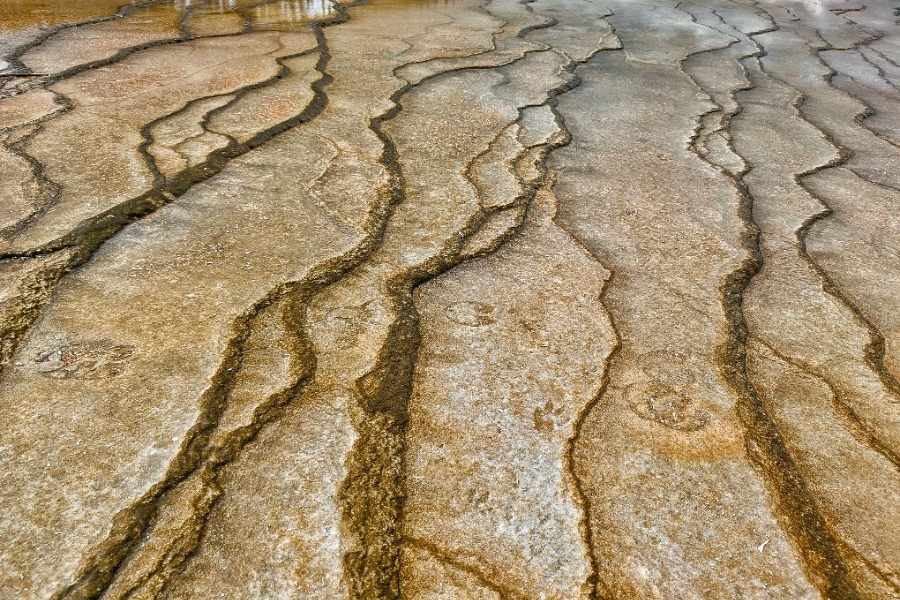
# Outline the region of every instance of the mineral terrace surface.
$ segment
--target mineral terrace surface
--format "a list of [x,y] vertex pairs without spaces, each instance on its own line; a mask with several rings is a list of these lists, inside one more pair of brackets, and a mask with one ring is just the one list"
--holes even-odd
[[900,593],[900,3],[886,0],[374,0],[349,3],[299,0],[2,0],[0,18],[0,599],[118,599],[897,599]]

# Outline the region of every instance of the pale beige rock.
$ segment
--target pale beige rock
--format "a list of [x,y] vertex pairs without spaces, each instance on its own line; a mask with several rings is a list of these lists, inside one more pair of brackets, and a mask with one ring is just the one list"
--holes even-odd
[[[235,97],[232,93],[219,96],[199,99],[188,104],[181,110],[154,123],[148,130],[152,141],[146,149],[154,161],[157,168],[164,177],[171,178],[189,167],[200,164],[213,150],[227,146],[229,140],[223,135],[210,133],[201,124],[213,111],[233,101]],[[200,140],[209,141],[204,145]]]
[[177,3],[159,3],[137,9],[123,17],[64,29],[22,56],[21,62],[32,72],[53,74],[85,64],[110,58],[123,49],[179,37],[178,20],[183,8]]
[[149,191],[154,184],[153,173],[141,151],[145,139],[141,128],[177,111],[197,97],[224,95],[275,76],[280,68],[276,59],[310,48],[314,43],[311,34],[260,33],[247,35],[239,40],[219,39],[202,39],[181,44],[174,48],[153,48],[134,55],[115,65],[91,70],[53,85],[52,90],[66,98],[75,108],[47,122],[23,149],[43,164],[45,176],[63,187],[60,197],[31,227],[8,242],[7,247],[28,248],[46,243],[66,233],[81,221]]
[[[844,169],[830,169],[804,178],[804,186],[819,198],[827,198],[828,205],[834,212],[834,217],[821,220],[813,225],[807,238],[807,249],[813,259],[823,267],[845,298],[860,310],[885,339],[884,357],[885,376],[900,379],[900,325],[897,313],[892,307],[899,290],[900,275],[897,271],[900,248],[900,232],[893,215],[900,192],[865,181]],[[860,197],[866,198],[864,203],[857,202]]]
[[[125,510],[163,479],[200,414],[208,412],[217,371],[227,369],[229,348],[254,302],[283,282],[303,278],[306,266],[315,264],[348,247],[350,241],[325,214],[315,215],[308,200],[288,192],[265,203],[236,204],[232,201],[248,192],[240,181],[252,182],[269,174],[271,188],[289,190],[321,173],[328,154],[316,156],[314,144],[307,143],[308,155],[296,154],[295,167],[274,172],[274,165],[286,166],[277,144],[232,166],[212,183],[196,188],[183,204],[172,205],[120,235],[115,243],[107,245],[79,275],[68,278],[18,354],[23,365],[10,370],[0,393],[5,397],[3,423],[17,433],[6,441],[18,451],[3,475],[29,478],[29,491],[7,485],[17,496],[3,496],[6,514],[16,514],[10,504],[20,493],[36,497],[29,510],[34,517],[9,520],[3,537],[11,542],[10,578],[17,577],[41,551],[45,571],[30,570],[20,589],[39,595],[70,582],[87,554],[109,534],[109,516]],[[55,549],[34,545],[30,537],[54,527],[84,531],[81,544],[56,545]],[[45,423],[31,416],[40,397],[56,398],[54,425],[46,436],[35,436],[31,429]],[[90,473],[69,472],[61,458],[74,452],[92,465]],[[51,467],[25,476],[28,456],[42,455]],[[284,223],[283,235],[295,243],[274,245],[260,242],[273,239],[273,223]],[[141,429],[129,434],[129,419],[140,414]],[[191,313],[192,325],[186,328],[174,315]],[[285,216],[296,211],[307,214],[302,224]],[[154,443],[147,448],[142,432],[154,431]],[[93,306],[104,305],[104,318],[98,321]],[[162,370],[168,375],[151,381],[149,374]],[[139,305],[144,318],[136,318],[132,311]],[[79,498],[84,504],[70,505],[71,498]],[[316,239],[300,232],[317,231]]]
[[590,597],[590,551],[581,536],[583,503],[577,481],[572,477],[569,450],[581,417],[600,391],[605,362],[616,340],[599,299],[607,272],[572,239],[552,222],[555,203],[550,190],[539,191],[523,229],[503,248],[488,258],[464,264],[421,287],[415,297],[423,336],[410,404],[411,419],[407,435],[407,498],[403,534],[412,540],[424,540],[458,562],[515,597],[573,598]]
[[[737,152],[755,166],[744,179],[754,200],[753,216],[763,232],[760,247],[764,266],[744,295],[744,310],[751,333],[779,354],[824,380],[835,396],[835,404],[855,430],[866,433],[857,443],[869,444],[871,439],[894,459],[890,469],[895,469],[900,406],[866,359],[867,331],[843,300],[829,292],[824,279],[799,244],[805,222],[823,211],[824,205],[797,182],[797,174],[812,171],[837,159],[837,150],[795,107],[800,92],[768,76],[755,65],[749,72],[755,88],[737,95],[745,106],[732,127]],[[883,568],[884,559],[858,549],[867,567],[849,567],[861,559],[846,553],[847,534],[836,536],[833,552],[842,554],[848,566],[839,565],[835,575],[845,589],[855,589],[864,596],[885,593],[884,584],[876,574],[873,584],[869,579]],[[830,524],[840,515],[834,511],[835,492],[826,479],[844,471],[845,480],[857,466],[831,462],[827,473],[803,466],[808,461],[799,450],[792,452],[801,474],[811,487],[817,488],[822,520]],[[809,422],[798,425],[811,429],[798,434],[786,427],[779,430],[789,448],[805,436],[817,435],[823,424]],[[780,149],[781,161],[766,160],[772,146]],[[842,527],[862,526],[861,522],[850,519]],[[854,450],[865,454],[865,447]],[[800,446],[806,454],[811,449]]]
[[835,72],[830,81],[834,85],[859,100],[869,108],[862,123],[867,128],[896,145],[900,143],[900,118],[894,109],[894,95],[898,92],[898,88],[884,74],[878,64],[868,58],[864,50],[832,50],[819,53],[820,58]]
[[900,597],[900,326],[898,101],[900,97],[900,32],[891,2],[768,0],[371,0],[352,5],[313,0],[79,0],[13,0],[0,7],[0,560],[0,598],[136,600],[214,598],[303,599],[891,599]]
[[19,153],[10,148],[0,148],[0,179],[5,183],[0,194],[0,231],[8,231],[37,212],[42,202],[42,188],[46,189],[35,175],[35,166]]
[[505,590],[494,589],[477,574],[471,573],[438,557],[434,553],[411,544],[406,544],[403,551],[403,563],[401,575],[405,583],[404,588],[405,597],[427,600],[431,599],[474,600],[499,600],[509,596]]
[[23,94],[4,98],[0,102],[0,129],[14,128],[37,120],[53,112],[60,110],[62,106],[58,103],[58,96],[50,91],[42,89],[35,89]]
[[[773,514],[765,484],[745,452],[745,426],[736,412],[741,398],[722,373],[720,353],[731,332],[718,295],[723,278],[746,258],[740,244],[740,200],[736,186],[687,149],[694,120],[708,106],[696,85],[677,65],[688,54],[727,46],[729,39],[663,4],[649,8],[616,3],[609,6],[615,14],[610,19],[625,51],[605,53],[578,71],[586,83],[560,99],[560,109],[573,135],[573,144],[551,155],[551,166],[558,171],[559,220],[614,274],[603,298],[623,342],[611,364],[609,386],[585,422],[581,442],[575,450],[575,467],[591,506],[591,525],[603,596],[611,598],[721,597],[816,596]],[[666,34],[671,26],[680,33],[671,44]],[[658,82],[649,90],[641,82],[648,79]],[[755,549],[767,539],[767,553]],[[703,526],[684,528],[685,521]]]
[[[865,597],[889,599],[900,582],[900,546],[891,529],[892,516],[900,512],[900,474],[891,459],[870,448],[869,436],[855,424],[833,389],[800,366],[786,363],[761,344],[755,342],[750,349],[750,374],[769,412],[783,433],[792,454],[814,490],[837,535],[845,542],[846,559],[859,582],[858,587]],[[808,427],[814,421],[815,428]]]
[[[364,375],[384,338],[383,330],[395,319],[383,300],[362,295],[377,289],[368,278],[363,285],[341,285],[313,299],[306,319],[316,356],[316,375],[283,417],[264,432],[257,456],[255,443],[223,476],[224,500],[210,515],[212,535],[206,537],[182,576],[174,579],[167,593],[172,597],[186,597],[200,589],[219,589],[225,580],[227,588],[252,597],[340,597],[347,594],[347,579],[338,576],[345,553],[355,551],[358,539],[344,515],[347,508],[344,500],[350,457],[362,433],[360,397],[352,388],[354,379]],[[362,126],[370,113],[365,105],[350,102],[378,88],[384,98],[403,84],[402,80],[385,78],[383,73],[361,69],[379,59],[387,70],[396,66],[389,55],[404,44],[388,34],[384,24],[401,14],[417,20],[417,27],[442,30],[427,11],[396,9],[389,5],[370,12],[353,8],[350,22],[332,30],[333,58],[328,70],[336,77],[325,113],[310,125],[314,131],[329,131],[330,140],[342,160],[334,159],[324,177],[312,188],[328,211],[345,216],[348,183],[344,175],[352,169],[354,179],[360,176],[361,127],[349,138],[346,123],[352,118]],[[262,555],[253,546],[236,554],[234,545],[248,536],[247,526],[235,521],[232,515],[249,510],[258,516],[249,524],[281,523],[260,545],[279,549]],[[412,218],[398,225],[389,224],[381,252],[388,261],[416,260],[412,257],[391,256],[407,247]],[[418,118],[405,127],[418,132],[419,144],[438,139],[436,134],[445,123],[425,124],[429,113],[406,100],[400,119],[418,112]],[[320,459],[306,462],[304,470],[261,489],[258,474],[261,467],[274,474],[280,473],[300,455],[318,456],[323,442],[330,448]],[[311,515],[307,520],[288,525],[280,515],[299,513]],[[362,62],[352,44],[366,38],[367,55]],[[399,212],[418,203],[408,195]],[[295,435],[298,427],[309,427],[310,435]],[[426,205],[439,218],[440,204]],[[375,32],[383,33],[378,46],[373,43]],[[378,144],[370,146],[371,152],[378,152]],[[308,487],[297,489],[298,480]],[[412,148],[413,155],[426,156]]]
[[[59,2],[55,0],[18,0],[14,2],[7,2],[0,6],[0,69],[9,72],[20,72],[20,65],[10,61],[10,54],[23,49],[56,31],[103,20],[111,19],[128,10],[134,2],[127,0],[93,0],[89,2]],[[0,77],[0,90],[9,82]],[[17,78],[9,78],[14,85],[24,80]]]
[[[318,52],[302,56],[282,59],[281,63],[287,74],[271,85],[249,91],[222,110],[213,111],[208,120],[207,127],[212,132],[228,136],[242,144],[250,141],[258,132],[270,130],[283,122],[287,122],[313,100],[312,84],[322,76],[314,67],[319,59]],[[299,46],[287,51],[293,53],[297,51],[312,50],[311,46]]]

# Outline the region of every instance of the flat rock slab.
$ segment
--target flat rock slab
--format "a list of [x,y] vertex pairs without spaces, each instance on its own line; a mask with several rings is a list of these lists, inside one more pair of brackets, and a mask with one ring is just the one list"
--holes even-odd
[[897,9],[888,2],[756,0],[448,0],[84,1],[18,0],[0,8],[0,559],[0,599],[474,599],[507,600],[758,599],[900,599],[900,105],[900,34]]

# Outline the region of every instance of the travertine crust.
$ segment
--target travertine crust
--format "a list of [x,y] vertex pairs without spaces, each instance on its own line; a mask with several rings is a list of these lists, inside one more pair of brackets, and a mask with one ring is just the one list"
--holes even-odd
[[0,599],[489,599],[493,600],[736,599],[900,599],[900,150],[900,8],[887,0],[361,0],[134,0],[20,0],[0,11]]

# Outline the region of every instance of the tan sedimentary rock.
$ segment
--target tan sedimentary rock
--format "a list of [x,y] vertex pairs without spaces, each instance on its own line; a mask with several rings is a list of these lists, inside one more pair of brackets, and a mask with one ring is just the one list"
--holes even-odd
[[160,40],[173,39],[180,36],[178,22],[182,7],[175,3],[157,3],[130,11],[120,18],[104,19],[95,23],[88,23],[78,27],[67,28],[51,36],[40,45],[24,53],[19,60],[31,72],[52,74],[68,70],[83,64],[108,59],[125,48],[149,44]]
[[0,598],[105,599],[217,598],[488,599],[891,599],[900,595],[900,404],[897,134],[900,39],[889,2],[496,0],[325,2],[314,0],[225,0],[60,3],[18,0],[0,11],[0,560]]
[[[894,378],[885,365],[883,336],[875,322],[891,331],[876,301],[868,311],[853,299],[870,299],[873,289],[892,285],[890,277],[881,282],[856,278],[852,297],[845,296],[841,284],[852,278],[854,253],[835,255],[834,239],[856,239],[856,245],[868,243],[878,229],[858,222],[879,209],[878,201],[860,203],[859,187],[852,210],[840,185],[822,186],[825,181],[837,182],[841,177],[873,178],[873,183],[862,178],[857,186],[890,186],[895,149],[853,121],[862,105],[827,83],[827,71],[812,50],[804,50],[800,27],[797,34],[785,29],[753,36],[767,54],[748,67],[754,89],[738,94],[744,108],[732,127],[737,152],[755,166],[744,178],[754,202],[753,215],[761,230],[760,249],[763,267],[745,294],[744,308],[751,335],[765,345],[750,345],[750,378],[778,428],[818,515],[818,527],[830,550],[831,558],[820,562],[820,570],[847,597],[890,597],[897,592],[898,555],[889,543],[865,544],[889,525],[896,502],[898,411]],[[814,422],[800,417],[802,407],[813,407],[821,401],[821,417]],[[828,216],[831,198],[848,214]],[[841,236],[819,237],[820,227],[827,231],[844,226]],[[864,470],[872,475],[854,485],[846,484]],[[852,512],[859,506],[872,506],[864,518]],[[771,147],[779,148],[783,159],[770,161]],[[773,10],[775,25],[789,22]],[[878,254],[870,255],[874,260],[871,273],[878,273]],[[807,75],[796,77],[805,64]]]
[[316,45],[311,34],[250,33],[240,41],[224,39],[201,39],[181,44],[174,48],[153,48],[136,54],[115,65],[93,69],[51,86],[73,108],[48,122],[24,145],[24,151],[41,163],[46,176],[63,186],[60,196],[29,229],[7,242],[7,247],[28,248],[46,243],[66,233],[81,221],[149,191],[154,187],[154,167],[148,164],[142,148],[145,142],[144,127],[177,111],[197,97],[225,95],[276,76],[279,70],[277,59],[308,50]]
[[[581,419],[601,390],[606,358],[614,347],[615,337],[599,298],[607,272],[576,242],[552,222],[556,203],[549,189],[541,189],[521,230],[507,245],[489,257],[462,265],[418,289],[415,302],[421,315],[422,340],[409,410],[411,415],[407,438],[407,499],[403,529],[410,545],[427,544],[437,556],[467,567],[511,597],[590,598],[593,583],[590,551],[582,536],[583,500],[571,472],[570,450]],[[418,577],[403,578],[404,585],[420,585]]]
[[[734,184],[688,148],[695,120],[711,107],[695,83],[678,65],[692,53],[725,48],[731,40],[663,3],[651,8],[611,4],[614,15],[608,18],[622,42],[623,51],[603,53],[579,71],[585,83],[560,100],[560,109],[573,136],[572,144],[551,156],[551,165],[558,173],[559,219],[614,273],[603,298],[623,342],[610,367],[608,387],[585,422],[575,456],[575,473],[582,479],[590,507],[592,533],[603,597],[762,597],[768,593],[808,598],[815,594],[772,512],[765,482],[746,453],[747,424],[740,417],[741,396],[726,375],[722,353],[733,333],[719,292],[729,273],[739,268],[745,257],[740,193]],[[659,83],[649,90],[640,83],[649,78]],[[766,552],[757,552],[757,546],[767,540]],[[703,525],[686,529],[685,521]],[[683,34],[670,37],[671,27]]]

